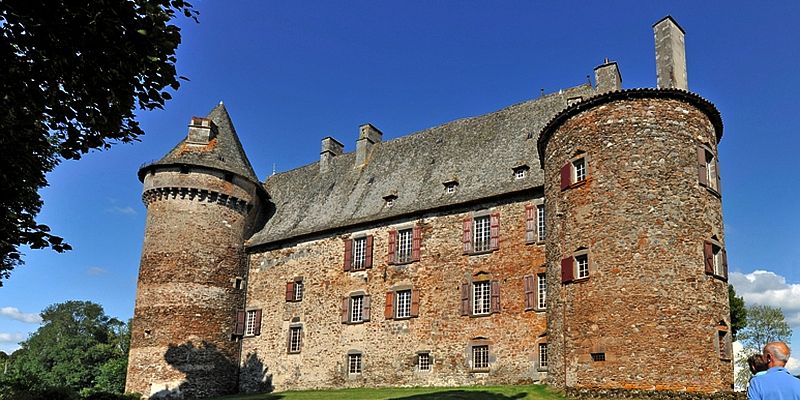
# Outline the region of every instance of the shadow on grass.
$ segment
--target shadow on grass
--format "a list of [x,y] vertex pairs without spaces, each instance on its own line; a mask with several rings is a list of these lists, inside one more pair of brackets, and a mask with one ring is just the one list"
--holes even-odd
[[389,400],[465,400],[503,400],[522,399],[526,397],[528,393],[519,393],[508,396],[501,394],[493,393],[486,391],[450,390],[425,394],[421,394],[399,397],[394,397]]

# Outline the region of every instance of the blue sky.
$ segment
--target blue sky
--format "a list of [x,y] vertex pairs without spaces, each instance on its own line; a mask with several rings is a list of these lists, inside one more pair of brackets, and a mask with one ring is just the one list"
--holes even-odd
[[201,24],[182,19],[183,41],[178,53],[178,73],[190,78],[162,111],[139,114],[146,133],[141,142],[87,155],[80,161],[65,162],[49,175],[50,186],[41,192],[46,203],[39,218],[75,247],[68,254],[26,250],[26,265],[16,269],[0,290],[0,350],[9,351],[38,327],[36,314],[49,304],[74,299],[100,302],[109,314],[125,320],[132,316],[145,216],[136,172],[141,164],[161,157],[186,135],[189,118],[204,115],[223,99],[259,178],[263,179],[273,171],[287,170],[318,160],[321,137],[334,136],[352,152],[360,123],[372,122],[390,139],[459,118],[487,113],[550,92],[583,83],[605,57],[619,62],[625,88],[656,86],[652,24],[669,13],[686,29],[689,89],[714,102],[722,113],[725,129],[720,149],[726,241],[733,283],[748,302],[781,306],[796,332],[793,344],[800,356],[800,213],[796,205],[795,151],[800,147],[800,114],[796,95],[800,82],[799,29],[800,2],[713,2],[590,2],[362,1],[334,2],[196,1]]

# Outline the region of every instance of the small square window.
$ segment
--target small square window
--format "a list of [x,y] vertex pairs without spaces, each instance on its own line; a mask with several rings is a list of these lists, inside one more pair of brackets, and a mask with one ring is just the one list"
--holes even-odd
[[300,353],[301,347],[301,339],[302,327],[298,326],[293,326],[295,327],[290,327],[289,334],[289,340],[288,353]]
[[548,365],[547,343],[540,343],[538,346],[539,352],[538,356],[539,364],[539,368],[544,370],[547,369]]
[[491,313],[491,286],[489,281],[484,281],[482,282],[473,282],[473,315],[485,315]]
[[419,353],[418,356],[418,370],[421,371],[430,371],[431,369],[431,361],[430,354],[428,353]]
[[576,267],[576,279],[581,279],[589,277],[589,270],[588,255],[584,254],[585,255],[579,255],[575,257]]
[[473,369],[489,369],[489,349],[488,345],[478,345],[476,346],[472,346],[472,353]]
[[591,355],[592,361],[597,362],[602,362],[606,361],[606,358],[605,353],[591,353]]
[[362,354],[348,354],[348,374],[352,375],[357,374],[362,374]]
[[396,318],[400,319],[405,318],[411,318],[411,290],[402,290],[396,292]]

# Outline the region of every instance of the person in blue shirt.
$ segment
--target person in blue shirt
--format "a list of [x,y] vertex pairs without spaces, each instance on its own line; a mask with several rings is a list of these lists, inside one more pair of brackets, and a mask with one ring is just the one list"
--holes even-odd
[[748,387],[747,396],[749,400],[800,400],[800,380],[789,373],[784,367],[789,358],[790,350],[788,346],[782,342],[771,342],[766,345],[763,350],[763,355],[766,359],[769,368],[764,375],[753,376]]

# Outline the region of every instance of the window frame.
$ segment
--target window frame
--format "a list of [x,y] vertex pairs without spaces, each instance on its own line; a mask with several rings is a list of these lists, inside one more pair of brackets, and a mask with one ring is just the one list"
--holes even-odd
[[583,185],[591,179],[591,162],[589,154],[582,150],[578,150],[575,155],[562,165],[560,173],[560,185],[561,191],[563,191]]
[[[433,364],[432,356],[430,356],[430,352],[417,352],[417,371],[422,372],[431,372]],[[423,368],[423,364],[424,365],[428,366],[425,368]],[[423,359],[427,360],[423,363]]]
[[698,180],[698,184],[706,189],[717,197],[721,197],[721,181],[719,167],[719,163],[717,155],[709,143],[702,143],[697,146]]
[[471,370],[479,372],[488,372],[491,366],[490,357],[490,350],[488,344],[471,344]]
[[[479,281],[473,281],[471,284],[471,304],[471,316],[482,316],[491,315],[492,311],[491,306],[491,281],[487,280],[483,280]],[[480,304],[478,300],[479,291],[480,293]],[[480,305],[480,310],[478,309]]]
[[349,298],[350,302],[349,309],[349,317],[348,319],[351,324],[362,323],[364,322],[364,315],[363,311],[364,305],[364,295],[354,295]]
[[715,234],[711,238],[704,241],[703,249],[704,261],[704,271],[706,274],[723,281],[727,282],[729,278],[729,275],[726,250],[722,243],[718,240]]
[[302,349],[302,334],[303,332],[302,325],[291,325],[289,328],[288,338],[287,353],[290,354],[299,354]]
[[588,254],[580,254],[574,256],[575,266],[575,280],[581,280],[588,279],[590,274],[589,265],[589,261]]
[[348,376],[361,375],[363,372],[363,354],[359,352],[347,353],[347,368]]
[[253,309],[251,310],[245,310],[245,319],[244,332],[243,336],[247,337],[256,336],[255,331],[256,333],[256,324],[257,314],[258,310]]
[[[412,305],[412,289],[404,289],[395,291],[394,314],[394,319],[407,319],[412,317],[411,309]],[[405,298],[405,303],[400,299]],[[401,314],[402,310],[404,313]]]
[[538,311],[547,310],[547,287],[546,272],[535,274],[536,295],[535,304],[534,308]]
[[352,243],[352,258],[351,271],[358,271],[367,269],[366,268],[367,237],[363,236],[361,237],[353,238]]
[[[567,284],[575,282],[582,282],[588,280],[591,276],[594,268],[589,249],[585,247],[580,247],[570,256],[562,258],[561,263],[561,284]],[[579,262],[585,259],[585,274],[579,276],[580,268]]]
[[[473,217],[472,230],[472,243],[473,253],[483,253],[491,251],[491,215],[480,215]],[[481,234],[479,239],[479,233]]]
[[371,296],[362,291],[358,291],[351,293],[345,297],[343,297],[340,311],[341,313],[341,323],[349,325],[361,324],[371,321]]
[[397,229],[397,239],[395,251],[395,263],[400,264],[409,263],[413,261],[413,235],[414,227],[403,229]]
[[545,203],[535,205],[536,219],[536,232],[537,242],[540,243],[544,241],[546,237],[545,212]]
[[549,362],[548,359],[548,346],[547,342],[543,342],[538,344],[537,349],[537,366],[539,371],[547,371]]

